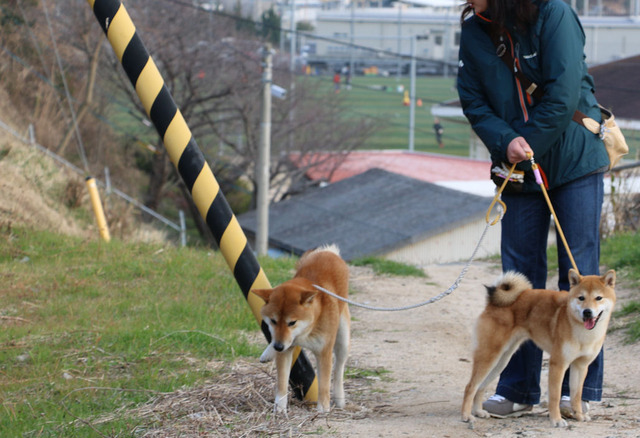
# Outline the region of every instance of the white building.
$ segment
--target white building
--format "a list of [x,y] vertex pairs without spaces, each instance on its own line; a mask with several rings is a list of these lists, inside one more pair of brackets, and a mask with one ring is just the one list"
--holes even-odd
[[[308,57],[311,62],[325,61],[332,65],[348,62],[353,59],[366,65],[381,65],[385,69],[399,63],[398,53],[405,57],[411,56],[413,39],[415,46],[415,55],[418,59],[418,64],[432,62],[439,64],[455,65],[458,57],[461,3],[443,0],[454,6],[446,7],[412,7],[404,4],[399,8],[360,8],[318,11],[315,18],[314,36],[303,37],[304,44],[308,49]],[[585,16],[581,18],[586,37],[586,48],[587,62],[591,66],[634,55],[640,54],[640,16],[606,17]]]

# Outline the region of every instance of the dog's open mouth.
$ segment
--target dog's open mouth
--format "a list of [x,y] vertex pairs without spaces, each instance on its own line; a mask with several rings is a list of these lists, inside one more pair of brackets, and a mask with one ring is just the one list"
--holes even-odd
[[588,330],[592,330],[596,325],[600,318],[602,314],[602,310],[597,316],[598,317],[593,317],[589,318],[583,317],[584,327]]

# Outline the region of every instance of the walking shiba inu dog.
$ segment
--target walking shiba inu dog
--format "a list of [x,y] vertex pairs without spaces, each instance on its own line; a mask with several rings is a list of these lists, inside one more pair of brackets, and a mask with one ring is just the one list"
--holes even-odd
[[348,355],[350,339],[350,312],[346,303],[319,291],[314,284],[322,287],[342,297],[348,296],[349,268],[340,256],[338,248],[332,245],[308,251],[298,260],[294,277],[273,289],[251,290],[266,301],[261,311],[264,322],[268,325],[271,336],[271,342],[261,357],[261,361],[267,361],[275,355],[277,374],[275,405],[277,411],[286,412],[288,399],[288,384],[292,360],[293,346],[298,346],[308,349],[315,355],[318,368],[318,411],[327,413],[330,409],[330,389],[332,369],[332,359],[335,354],[335,364],[332,389],[334,402],[337,407],[344,407],[345,401],[343,385],[343,374]]
[[571,269],[569,273],[570,289],[568,293],[541,289],[533,290],[529,281],[521,274],[507,271],[498,281],[495,286],[487,287],[488,301],[486,308],[477,320],[474,345],[472,374],[465,390],[462,408],[462,421],[473,421],[473,415],[486,418],[490,416],[482,407],[483,389],[500,374],[513,354],[525,340],[531,339],[542,349],[550,354],[549,367],[549,414],[552,426],[568,426],[560,412],[561,387],[565,372],[570,366],[570,386],[573,417],[581,422],[590,419],[582,410],[582,390],[588,367],[601,350],[616,299],[614,288],[616,278],[615,271],[609,270],[605,275],[580,276],[576,270]]

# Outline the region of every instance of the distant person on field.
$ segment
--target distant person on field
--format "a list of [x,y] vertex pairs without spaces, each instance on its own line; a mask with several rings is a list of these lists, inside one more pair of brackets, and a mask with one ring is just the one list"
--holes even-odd
[[434,120],[434,124],[433,126],[436,138],[436,140],[440,148],[444,147],[442,139],[442,137],[444,130],[440,122],[439,118],[435,118]]

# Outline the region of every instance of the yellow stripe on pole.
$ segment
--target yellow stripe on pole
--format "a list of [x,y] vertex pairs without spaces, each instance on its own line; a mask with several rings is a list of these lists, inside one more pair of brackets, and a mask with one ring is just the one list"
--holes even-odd
[[[249,293],[247,297],[247,301],[254,316],[259,324],[262,320],[261,309],[265,303],[264,300],[253,293]],[[271,287],[270,283],[261,267],[260,270],[254,282],[251,287],[251,289],[270,289]]]
[[149,57],[148,61],[138,77],[135,88],[142,104],[147,114],[150,114],[151,108],[156,98],[160,92],[164,83],[163,79],[152,58]]
[[[191,138],[191,133],[180,111],[178,110],[168,127],[165,133],[163,140],[167,148],[172,163],[177,167],[179,160],[188,144]],[[201,176],[204,172],[204,168],[200,175]],[[213,174],[210,176],[215,180]]]
[[217,196],[220,189],[219,185],[208,165],[205,165],[205,168],[201,171],[196,180],[193,187],[192,196],[193,200],[201,215],[205,220],[211,205],[216,196]]
[[135,27],[128,14],[125,8],[121,6],[109,25],[107,33],[107,37],[110,42],[119,61],[121,62],[125,50],[129,42],[135,33]]
[[231,268],[233,270],[237,261],[245,247],[247,243],[247,239],[240,226],[235,216],[233,216],[229,224],[223,234],[220,243],[220,248],[228,264]]

